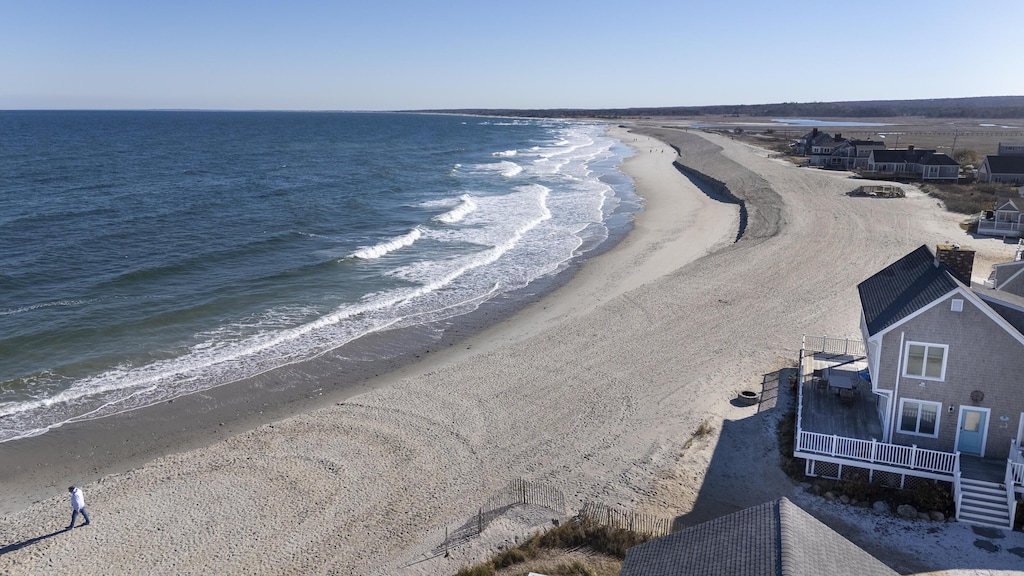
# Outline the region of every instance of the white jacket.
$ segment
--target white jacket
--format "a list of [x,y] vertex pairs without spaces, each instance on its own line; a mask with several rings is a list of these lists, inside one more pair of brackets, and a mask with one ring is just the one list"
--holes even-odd
[[81,510],[85,507],[84,496],[83,492],[80,488],[76,487],[71,493],[71,501],[73,510],[77,511]]

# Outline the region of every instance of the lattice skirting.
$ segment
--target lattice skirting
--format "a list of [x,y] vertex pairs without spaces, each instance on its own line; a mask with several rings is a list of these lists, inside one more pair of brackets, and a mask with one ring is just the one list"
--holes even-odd
[[892,488],[913,490],[926,483],[933,483],[934,480],[908,474],[877,470],[846,464],[812,460],[806,460],[805,469],[805,475],[813,477],[819,477],[836,480],[863,482]]

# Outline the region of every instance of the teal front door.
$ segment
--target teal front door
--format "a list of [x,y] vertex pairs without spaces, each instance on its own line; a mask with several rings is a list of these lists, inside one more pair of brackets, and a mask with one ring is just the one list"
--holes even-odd
[[984,443],[988,411],[984,410],[962,407],[960,415],[960,421],[957,444],[957,450],[963,453],[972,455],[983,456]]

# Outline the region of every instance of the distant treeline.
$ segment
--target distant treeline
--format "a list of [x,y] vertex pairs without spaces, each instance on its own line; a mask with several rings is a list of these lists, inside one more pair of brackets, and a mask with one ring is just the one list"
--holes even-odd
[[719,116],[860,118],[913,116],[935,118],[956,118],[1001,119],[1024,118],[1024,96],[998,96],[990,97],[844,102],[815,102],[807,103],[789,102],[773,104],[661,107],[657,108],[593,109],[477,109],[429,110],[425,112],[434,112],[521,117],[570,117],[613,118]]

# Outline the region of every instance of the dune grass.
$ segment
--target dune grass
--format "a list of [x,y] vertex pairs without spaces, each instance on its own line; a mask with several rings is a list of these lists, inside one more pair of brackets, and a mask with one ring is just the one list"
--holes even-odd
[[[617,574],[628,548],[647,541],[648,537],[631,531],[595,525],[586,525],[578,520],[574,519],[543,533],[537,532],[519,546],[502,551],[489,560],[460,570],[455,576],[493,576],[500,570],[523,564],[546,555],[550,558],[548,552],[586,549],[594,558],[562,560],[547,560],[543,572],[552,576],[601,576]],[[609,561],[608,556],[619,562]],[[530,570],[522,570],[525,575]]]

